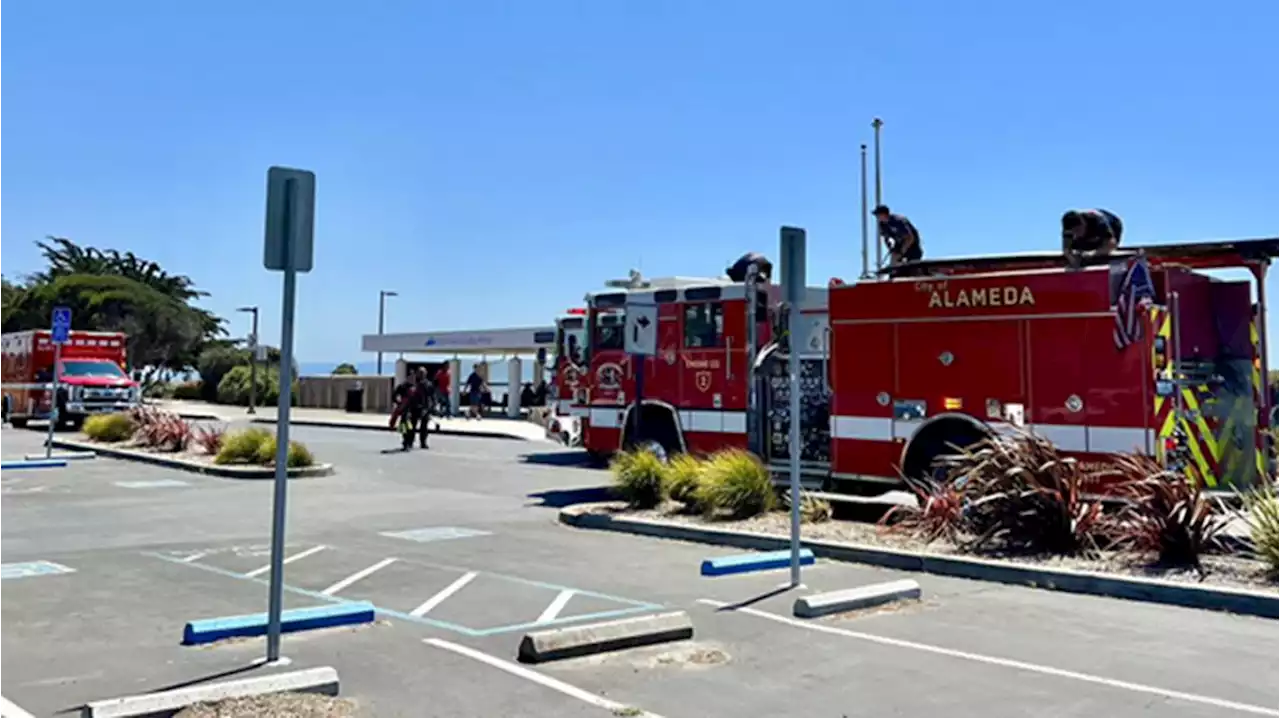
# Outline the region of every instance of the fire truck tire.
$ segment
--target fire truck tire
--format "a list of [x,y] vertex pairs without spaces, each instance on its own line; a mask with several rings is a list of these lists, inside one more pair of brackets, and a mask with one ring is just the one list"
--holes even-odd
[[610,453],[594,450],[588,450],[587,453],[590,463],[594,466],[601,468],[607,465],[610,459]]
[[990,430],[984,425],[968,416],[957,414],[938,416],[920,427],[911,438],[904,450],[901,464],[904,475],[914,478],[933,479],[935,461],[944,456],[955,453],[954,447],[968,448],[990,436]]

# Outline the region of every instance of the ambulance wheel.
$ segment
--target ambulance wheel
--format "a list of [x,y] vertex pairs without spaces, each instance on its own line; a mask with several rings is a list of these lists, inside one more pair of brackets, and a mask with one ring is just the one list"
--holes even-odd
[[13,428],[22,429],[26,428],[28,425],[28,418],[11,418],[10,423]]
[[604,467],[608,464],[610,457],[608,453],[596,450],[587,450],[587,454],[590,464],[596,467]]

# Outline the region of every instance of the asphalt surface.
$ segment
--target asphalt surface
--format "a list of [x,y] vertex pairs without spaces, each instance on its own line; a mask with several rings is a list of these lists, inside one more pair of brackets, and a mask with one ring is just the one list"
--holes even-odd
[[[1178,716],[1277,715],[1280,659],[1275,621],[821,562],[804,574],[807,590],[832,590],[905,577],[920,581],[926,600],[895,610],[805,622],[790,618],[796,592],[777,589],[786,572],[703,579],[697,573],[701,559],[734,550],[566,528],[556,522],[558,507],[600,497],[606,473],[574,465],[575,455],[545,443],[434,436],[430,451],[394,452],[394,435],[355,430],[295,428],[293,434],[338,468],[335,476],[290,482],[286,609],[344,600],[370,600],[381,610],[376,625],[285,635],[284,652],[296,667],[331,665],[339,670],[344,694],[375,716],[607,716],[631,706],[668,718],[731,716]],[[178,645],[186,620],[265,611],[271,482],[223,479],[101,458],[58,469],[5,471],[2,477],[3,615],[3,697],[35,715],[53,715],[96,699],[272,670],[249,666],[263,651],[262,640],[233,641],[196,649]],[[694,641],[536,666],[531,674],[508,672],[524,630],[685,609],[697,626]],[[3,428],[0,454],[9,459],[40,450],[41,433]]]

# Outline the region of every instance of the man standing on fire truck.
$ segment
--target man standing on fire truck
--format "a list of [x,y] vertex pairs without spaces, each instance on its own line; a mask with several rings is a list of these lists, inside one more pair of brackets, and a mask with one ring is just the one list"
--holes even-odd
[[878,224],[878,232],[888,246],[890,263],[899,264],[905,261],[916,261],[922,259],[923,255],[919,232],[905,216],[892,213],[887,205],[878,205],[873,212]]
[[1098,209],[1067,211],[1062,218],[1062,234],[1063,252],[1072,267],[1079,267],[1084,256],[1106,256],[1116,249],[1120,243],[1123,227],[1121,219],[1110,211]]

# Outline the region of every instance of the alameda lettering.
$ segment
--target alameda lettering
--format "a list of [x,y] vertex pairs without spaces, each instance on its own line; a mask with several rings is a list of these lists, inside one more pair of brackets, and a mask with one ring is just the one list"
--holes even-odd
[[1005,286],[1003,287],[986,287],[955,290],[945,289],[931,292],[928,307],[933,308],[1000,307],[1005,306],[1035,306],[1035,298],[1029,286]]

